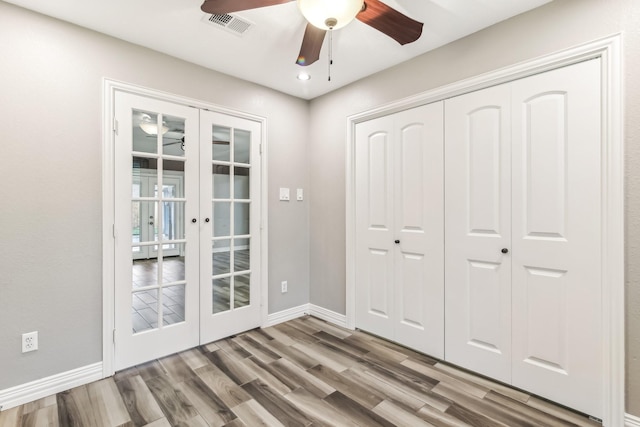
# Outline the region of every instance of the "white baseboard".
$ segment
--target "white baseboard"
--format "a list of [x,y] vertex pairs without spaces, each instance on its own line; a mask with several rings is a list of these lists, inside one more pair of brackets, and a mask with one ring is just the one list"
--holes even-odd
[[268,315],[267,322],[262,326],[265,327],[274,326],[274,325],[306,315],[311,315],[341,327],[346,327],[346,316],[327,309],[313,304],[304,304],[302,305],[274,313]]
[[294,307],[274,313],[268,315],[267,320],[263,327],[268,327],[276,325],[280,323],[288,321],[309,314],[309,304],[305,304],[298,306]]
[[346,315],[340,314],[322,307],[313,304],[309,304],[309,314],[316,317],[341,327],[346,328]]
[[640,418],[630,414],[625,414],[625,427],[640,427]]
[[102,362],[96,363],[58,374],[0,391],[0,410],[4,410],[37,400],[79,386],[102,379],[103,377],[103,369]]

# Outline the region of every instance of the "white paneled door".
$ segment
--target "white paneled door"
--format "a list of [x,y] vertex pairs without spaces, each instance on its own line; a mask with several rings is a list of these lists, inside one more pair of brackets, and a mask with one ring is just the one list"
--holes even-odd
[[356,189],[356,327],[438,357],[443,357],[443,219],[442,103],[435,103],[357,124],[355,153]]
[[510,250],[511,236],[511,158],[509,86],[504,85],[478,91],[445,101],[445,208],[446,338],[446,357],[448,361],[505,382],[510,382],[511,340],[511,258]]
[[115,308],[115,370],[121,369],[255,327],[260,325],[260,153],[261,125],[257,122],[118,91],[115,95],[115,117],[117,125],[114,156],[115,178]]
[[446,360],[492,377],[597,417],[603,414],[602,323],[601,312],[602,270],[602,206],[600,61],[592,60],[448,100],[445,107],[446,233]]
[[513,384],[602,419],[603,408],[602,399],[602,269],[601,130],[600,60],[592,60],[515,82],[512,86],[512,169],[513,195],[512,199],[513,355]]

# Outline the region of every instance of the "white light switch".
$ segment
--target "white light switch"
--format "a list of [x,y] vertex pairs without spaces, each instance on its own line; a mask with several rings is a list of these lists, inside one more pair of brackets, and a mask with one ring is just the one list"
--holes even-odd
[[290,192],[289,188],[280,188],[279,192],[280,196],[281,197],[279,197],[281,201],[289,201],[290,199]]
[[303,189],[299,188],[297,190],[297,199],[298,201],[302,201],[303,199]]

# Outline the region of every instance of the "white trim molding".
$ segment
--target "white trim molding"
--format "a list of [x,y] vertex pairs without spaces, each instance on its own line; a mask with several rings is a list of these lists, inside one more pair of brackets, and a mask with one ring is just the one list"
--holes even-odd
[[305,315],[309,314],[309,304],[304,304],[294,307],[270,314],[267,317],[266,322],[263,322],[262,328],[264,328],[272,326],[291,320],[301,317]]
[[268,292],[268,193],[267,122],[266,118],[203,101],[109,79],[103,78],[102,159],[102,204],[103,208],[102,235],[103,262],[102,269],[103,310],[103,346],[102,379],[115,374],[114,361],[114,327],[115,293],[114,256],[115,252],[114,231],[115,218],[114,205],[115,195],[114,180],[115,176],[114,155],[116,125],[115,120],[115,91],[125,92],[173,103],[211,111],[256,122],[261,126],[260,152],[261,156],[261,220],[260,224],[261,240],[261,271],[260,275],[261,291],[261,311],[262,323],[267,322]]
[[608,37],[461,81],[374,108],[347,118],[346,156],[346,327],[355,329],[356,296],[355,291],[355,132],[356,124],[411,108],[431,103],[587,60],[599,58],[601,62],[602,80],[602,164],[603,224],[602,293],[604,398],[603,426],[616,427],[624,425],[625,419],[624,395],[625,361],[624,323],[625,319],[624,288],[624,154],[622,76],[622,36],[617,34]]
[[5,410],[71,389],[83,385],[102,379],[103,367],[101,362],[96,363],[51,376],[20,385],[4,390],[0,390],[0,410]]
[[307,315],[310,315],[326,321],[340,327],[346,327],[346,316],[316,305],[308,303],[277,312],[268,315],[266,323],[264,323],[262,327],[264,328],[272,326]]
[[346,315],[341,314],[319,306],[313,304],[309,304],[309,314],[313,316],[326,321],[340,327],[347,328]]
[[627,427],[640,427],[640,418],[630,414],[626,414],[625,417],[625,422],[624,426]]

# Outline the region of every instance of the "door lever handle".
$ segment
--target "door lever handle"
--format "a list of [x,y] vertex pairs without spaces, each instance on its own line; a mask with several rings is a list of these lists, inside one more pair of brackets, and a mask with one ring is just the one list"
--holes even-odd
[[400,240],[395,240],[395,244],[400,244]]

